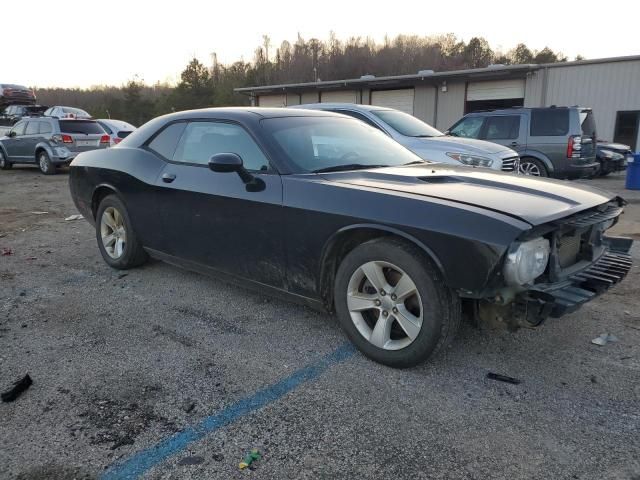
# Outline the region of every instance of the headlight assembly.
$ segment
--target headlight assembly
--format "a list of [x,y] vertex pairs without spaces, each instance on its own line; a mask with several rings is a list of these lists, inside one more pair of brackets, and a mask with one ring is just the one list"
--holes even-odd
[[466,165],[475,166],[485,167],[489,167],[493,164],[493,160],[489,158],[485,157],[461,153],[447,152],[446,155]]
[[549,259],[550,248],[549,241],[543,238],[538,238],[525,242],[513,244],[507,256],[504,267],[504,274],[507,285],[525,285],[530,283],[544,273]]

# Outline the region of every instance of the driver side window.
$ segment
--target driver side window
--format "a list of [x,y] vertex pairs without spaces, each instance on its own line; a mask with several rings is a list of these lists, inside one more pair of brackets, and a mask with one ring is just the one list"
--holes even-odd
[[251,136],[239,125],[227,123],[198,121],[199,122],[191,122],[187,125],[178,145],[173,160],[175,161],[194,164],[207,165],[212,156],[219,153],[234,153],[241,156],[245,169],[255,171],[266,171],[269,167],[269,162]]
[[467,138],[479,138],[482,127],[484,120],[482,117],[467,117],[461,121],[454,127],[448,133],[453,136]]
[[25,130],[26,124],[27,123],[23,121],[19,121],[11,130],[11,132],[15,132],[15,136],[19,136],[23,135]]

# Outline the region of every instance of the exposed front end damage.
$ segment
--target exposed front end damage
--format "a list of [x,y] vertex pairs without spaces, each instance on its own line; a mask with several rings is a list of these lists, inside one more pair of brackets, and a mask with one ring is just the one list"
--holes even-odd
[[[632,264],[629,252],[634,240],[626,238],[606,236],[604,232],[616,224],[623,211],[624,200],[617,198],[612,201],[580,213],[537,227],[530,231],[520,240],[525,241],[546,239],[549,243],[548,260],[544,273],[526,285],[506,285],[508,274],[499,273],[490,295],[474,303],[475,320],[481,325],[496,328],[505,327],[512,330],[522,327],[536,327],[549,317],[557,318],[572,312],[621,281],[629,271]],[[508,254],[505,262],[509,261]]]

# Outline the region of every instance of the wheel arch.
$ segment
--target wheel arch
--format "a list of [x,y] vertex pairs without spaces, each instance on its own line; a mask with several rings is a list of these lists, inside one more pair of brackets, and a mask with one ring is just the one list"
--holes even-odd
[[94,221],[96,218],[97,212],[100,204],[103,199],[107,196],[111,194],[115,194],[122,199],[123,198],[119,195],[119,191],[112,185],[103,183],[96,186],[93,192],[91,202],[91,211]]
[[50,159],[54,156],[52,151],[49,147],[42,143],[40,143],[36,145],[35,152],[35,158],[36,164],[38,161],[38,156],[42,151],[46,152]]
[[531,150],[525,150],[519,154],[521,161],[526,158],[532,158],[541,161],[545,166],[548,172],[551,173],[555,172],[555,168],[552,161],[545,155],[540,152]]
[[333,281],[339,265],[344,257],[357,246],[368,241],[380,238],[397,238],[414,245],[421,249],[432,261],[434,265],[446,280],[443,266],[436,254],[425,244],[413,236],[401,230],[384,225],[374,224],[357,224],[344,227],[333,234],[327,241],[323,247],[321,257],[319,277],[319,293],[329,311],[333,309]]

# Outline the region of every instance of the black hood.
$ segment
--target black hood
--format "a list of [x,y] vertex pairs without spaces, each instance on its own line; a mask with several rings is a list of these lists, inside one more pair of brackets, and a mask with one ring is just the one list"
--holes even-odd
[[492,172],[486,169],[478,169],[439,165],[427,166],[419,165],[323,174],[327,180],[356,186],[384,190],[391,192],[406,193],[466,204],[505,214],[522,220],[532,225],[538,225],[600,205],[614,199],[615,195],[602,190],[571,182]]

